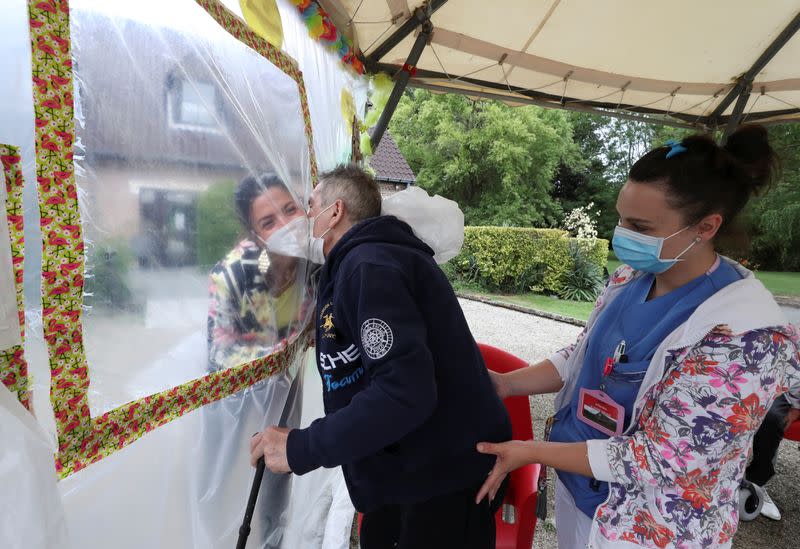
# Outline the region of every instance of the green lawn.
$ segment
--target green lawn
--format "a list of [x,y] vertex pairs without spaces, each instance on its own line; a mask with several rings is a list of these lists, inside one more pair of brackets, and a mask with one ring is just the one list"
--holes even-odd
[[780,272],[756,271],[755,275],[765,286],[771,292],[775,295],[790,296],[800,296],[800,273],[790,272]]
[[498,295],[490,294],[488,295],[491,299],[542,311],[553,313],[563,316],[574,318],[586,321],[593,307],[593,303],[589,302],[583,302],[567,301],[554,297],[537,294],[529,293],[528,294],[512,295]]

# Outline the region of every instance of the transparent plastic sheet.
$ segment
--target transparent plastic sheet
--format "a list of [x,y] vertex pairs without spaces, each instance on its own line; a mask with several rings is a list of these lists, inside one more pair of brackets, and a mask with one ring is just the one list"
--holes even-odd
[[[75,164],[86,250],[86,292],[83,328],[91,382],[89,397],[92,415],[218,370],[265,356],[306,328],[313,310],[310,265],[270,254],[263,259],[259,241],[302,212],[311,188],[309,154],[297,82],[231,36],[193,1],[145,2],[78,0],[71,3],[77,129]],[[73,542],[80,547],[231,547],[235,545],[253,475],[249,462],[249,437],[269,425],[295,427],[322,415],[321,388],[304,388],[305,370],[314,368],[302,353],[290,368],[234,395],[183,416],[59,483]],[[330,521],[346,495],[339,471],[324,471],[299,492],[291,475],[265,475],[247,547],[347,547],[353,509],[334,525]],[[236,203],[246,203],[240,221]]]
[[[265,380],[233,396],[190,413],[154,431],[134,444],[60,482],[73,542],[76,547],[101,548],[181,547],[186,548],[235,547],[254,471],[249,465],[247,448],[249,436],[268,425],[296,421],[291,415],[299,413],[303,375],[299,369],[303,361],[299,361],[292,370],[276,379]],[[248,547],[289,547],[280,543],[286,526],[291,477],[286,475],[272,475],[266,472],[259,496]]]
[[[233,366],[268,354],[279,341],[305,324],[306,318],[281,318],[289,308],[301,310],[305,292],[276,295],[251,290],[258,276],[259,242],[250,232],[263,229],[262,237],[283,221],[301,215],[311,187],[308,150],[297,82],[227,33],[195,1],[181,0],[171,3],[78,0],[71,3],[71,17],[80,149],[76,158],[81,214],[87,248],[86,305],[84,331],[91,381],[90,401],[93,415],[205,374],[211,361],[216,369]],[[256,196],[255,187],[262,186],[264,198],[252,201],[252,211],[241,213],[269,218],[240,221],[234,201],[239,183],[248,176],[258,179],[244,195]],[[284,268],[273,257],[272,271],[282,275],[270,285],[304,286],[309,275],[306,264]],[[217,286],[218,323],[210,328],[209,270],[217,270],[210,283]],[[212,332],[207,357],[195,343],[208,332]],[[275,178],[286,183],[282,188],[269,188]],[[214,338],[213,331],[233,330]],[[285,279],[284,272],[294,273],[294,280]]]
[[364,120],[369,82],[346,68],[338,58],[318,43],[309,38],[308,31],[298,12],[298,8],[287,0],[277,0],[283,26],[285,51],[297,60],[305,80],[314,134],[315,150],[318,164],[321,171],[328,170],[351,160],[351,121],[344,118],[342,106],[342,92],[348,93],[352,96],[358,120]]
[[[304,204],[310,190],[309,160],[295,83],[257,54],[229,37],[195,2],[142,2],[81,0],[70,3],[75,75],[75,164],[81,212],[87,254],[84,332],[91,377],[90,400],[92,415],[238,362],[208,360],[209,271],[247,238],[247,230],[217,245],[198,246],[202,226],[217,236],[224,222],[236,219],[230,194],[241,177],[272,172],[282,180],[297,203]],[[249,435],[270,424],[306,425],[323,414],[318,376],[311,353],[295,362],[288,371],[162,426],[130,445],[58,483],[74,547],[233,547],[253,476],[248,449]],[[55,451],[55,423],[49,399],[49,362],[42,334],[41,287],[41,237],[35,167],[30,47],[25,0],[10,0],[4,7],[0,44],[6,54],[0,62],[0,141],[20,145],[25,181],[25,237],[26,351],[37,419]],[[320,470],[299,478],[265,475],[248,547],[347,547],[353,512],[340,470]],[[314,130],[321,133],[315,145],[324,170],[349,157],[350,142],[339,104],[341,89],[329,91],[312,69],[306,68]],[[306,291],[293,298],[298,317],[274,314],[258,324],[273,327],[254,356],[270,353],[279,339],[300,330],[310,319]],[[297,30],[287,41],[297,51],[306,51],[306,67],[320,66],[336,75],[339,61],[311,41],[299,20]],[[219,189],[219,174],[227,175],[228,191],[208,198],[215,219],[200,225],[197,190]],[[142,220],[149,221],[161,214],[161,246],[154,249],[141,235]],[[216,107],[235,111],[226,121],[237,127],[236,131],[208,131]],[[152,78],[151,70],[160,58],[176,61],[172,79]],[[46,529],[58,521],[59,511],[44,506],[33,528]],[[294,285],[308,290],[308,268],[298,265]],[[188,50],[170,40],[192,36]],[[154,129],[146,120],[161,114],[161,126]],[[219,164],[220,149],[235,159]],[[192,146],[177,134],[199,136]],[[140,108],[156,96],[157,109]],[[173,142],[187,146],[174,155]],[[197,260],[203,249],[207,261]],[[23,456],[15,447],[11,457]]]
[[[314,134],[315,153],[320,172],[331,169],[351,160],[352,146],[351,121],[345,117],[342,106],[342,93],[351,95],[358,120],[364,119],[369,82],[346,69],[338,58],[309,37],[307,29],[295,6],[287,0],[277,0],[281,16],[284,38],[283,49],[296,60],[304,76]],[[355,510],[350,499],[339,467],[332,469],[319,469],[295,479],[286,548],[320,547],[326,549],[347,549]],[[305,406],[302,421],[303,428],[324,414],[320,396],[322,392],[321,381],[312,360],[309,373],[305,381],[307,398],[315,398]]]
[[[369,79],[357,75],[343,64],[337,56],[328,51],[320,44],[309,37],[309,31],[299,14],[298,7],[288,0],[276,0],[281,18],[283,34],[283,50],[296,60],[304,76],[314,134],[315,154],[320,171],[330,170],[340,164],[350,162],[352,146],[350,125],[352,121],[345,118],[342,106],[342,92],[350,93],[359,121],[364,119],[369,88]],[[233,13],[244,19],[239,0],[222,0],[223,4]]]
[[[11,240],[7,223],[0,223],[0,351],[21,344],[20,330],[16,297],[16,290],[12,260]],[[0,220],[5,221],[7,217],[6,202],[6,188],[5,175],[0,173]]]

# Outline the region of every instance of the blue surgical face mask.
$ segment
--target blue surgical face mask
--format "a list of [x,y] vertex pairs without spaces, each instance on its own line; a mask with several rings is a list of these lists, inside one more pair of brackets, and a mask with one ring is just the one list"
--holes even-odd
[[691,244],[673,259],[661,259],[660,255],[665,241],[687,230],[690,226],[684,228],[667,237],[655,237],[641,234],[618,225],[615,230],[612,243],[615,254],[619,260],[637,270],[655,274],[659,274],[666,271],[679,261],[683,261],[682,256],[698,242],[699,238],[694,240]]

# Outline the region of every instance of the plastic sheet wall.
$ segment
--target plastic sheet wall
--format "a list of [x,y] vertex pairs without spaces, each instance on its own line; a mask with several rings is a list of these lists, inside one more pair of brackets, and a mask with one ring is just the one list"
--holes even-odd
[[[0,143],[14,144],[20,152],[18,168],[24,177],[26,357],[34,412],[51,441],[57,460],[66,523],[73,547],[233,547],[253,473],[248,462],[248,437],[268,425],[301,426],[322,415],[321,390],[305,332],[313,313],[313,267],[299,260],[263,255],[259,240],[303,212],[317,173],[350,158],[350,129],[341,107],[344,91],[363,113],[367,87],[343,69],[338,60],[309,39],[294,6],[280,2],[285,54],[265,46],[215,1],[120,1],[75,0],[69,3],[69,31],[63,27],[66,2],[40,3],[30,11],[32,36],[25,1],[13,0],[5,9],[0,47],[11,54],[0,65]],[[339,470],[321,470],[300,478],[266,474],[248,547],[347,547],[353,512]]]

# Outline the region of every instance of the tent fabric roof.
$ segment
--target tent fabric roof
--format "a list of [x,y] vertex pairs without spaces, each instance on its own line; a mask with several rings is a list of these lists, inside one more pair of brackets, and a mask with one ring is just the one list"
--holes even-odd
[[375,172],[375,179],[380,182],[386,182],[410,184],[414,184],[416,180],[415,175],[390,134],[386,131],[374,154],[370,159],[369,165]]
[[674,0],[668,3],[621,0],[612,3],[587,0],[511,0],[489,3],[477,0],[320,0],[340,27],[350,32],[369,69],[395,72],[402,69],[420,27],[417,20],[428,14],[434,30],[429,44],[424,50],[409,85],[482,97],[492,97],[516,104],[534,103],[546,106],[648,117],[679,124],[712,127],[724,125],[733,114],[739,92],[751,85],[741,117],[749,121],[800,121],[800,54],[800,1],[776,0],[766,3],[743,0]]

